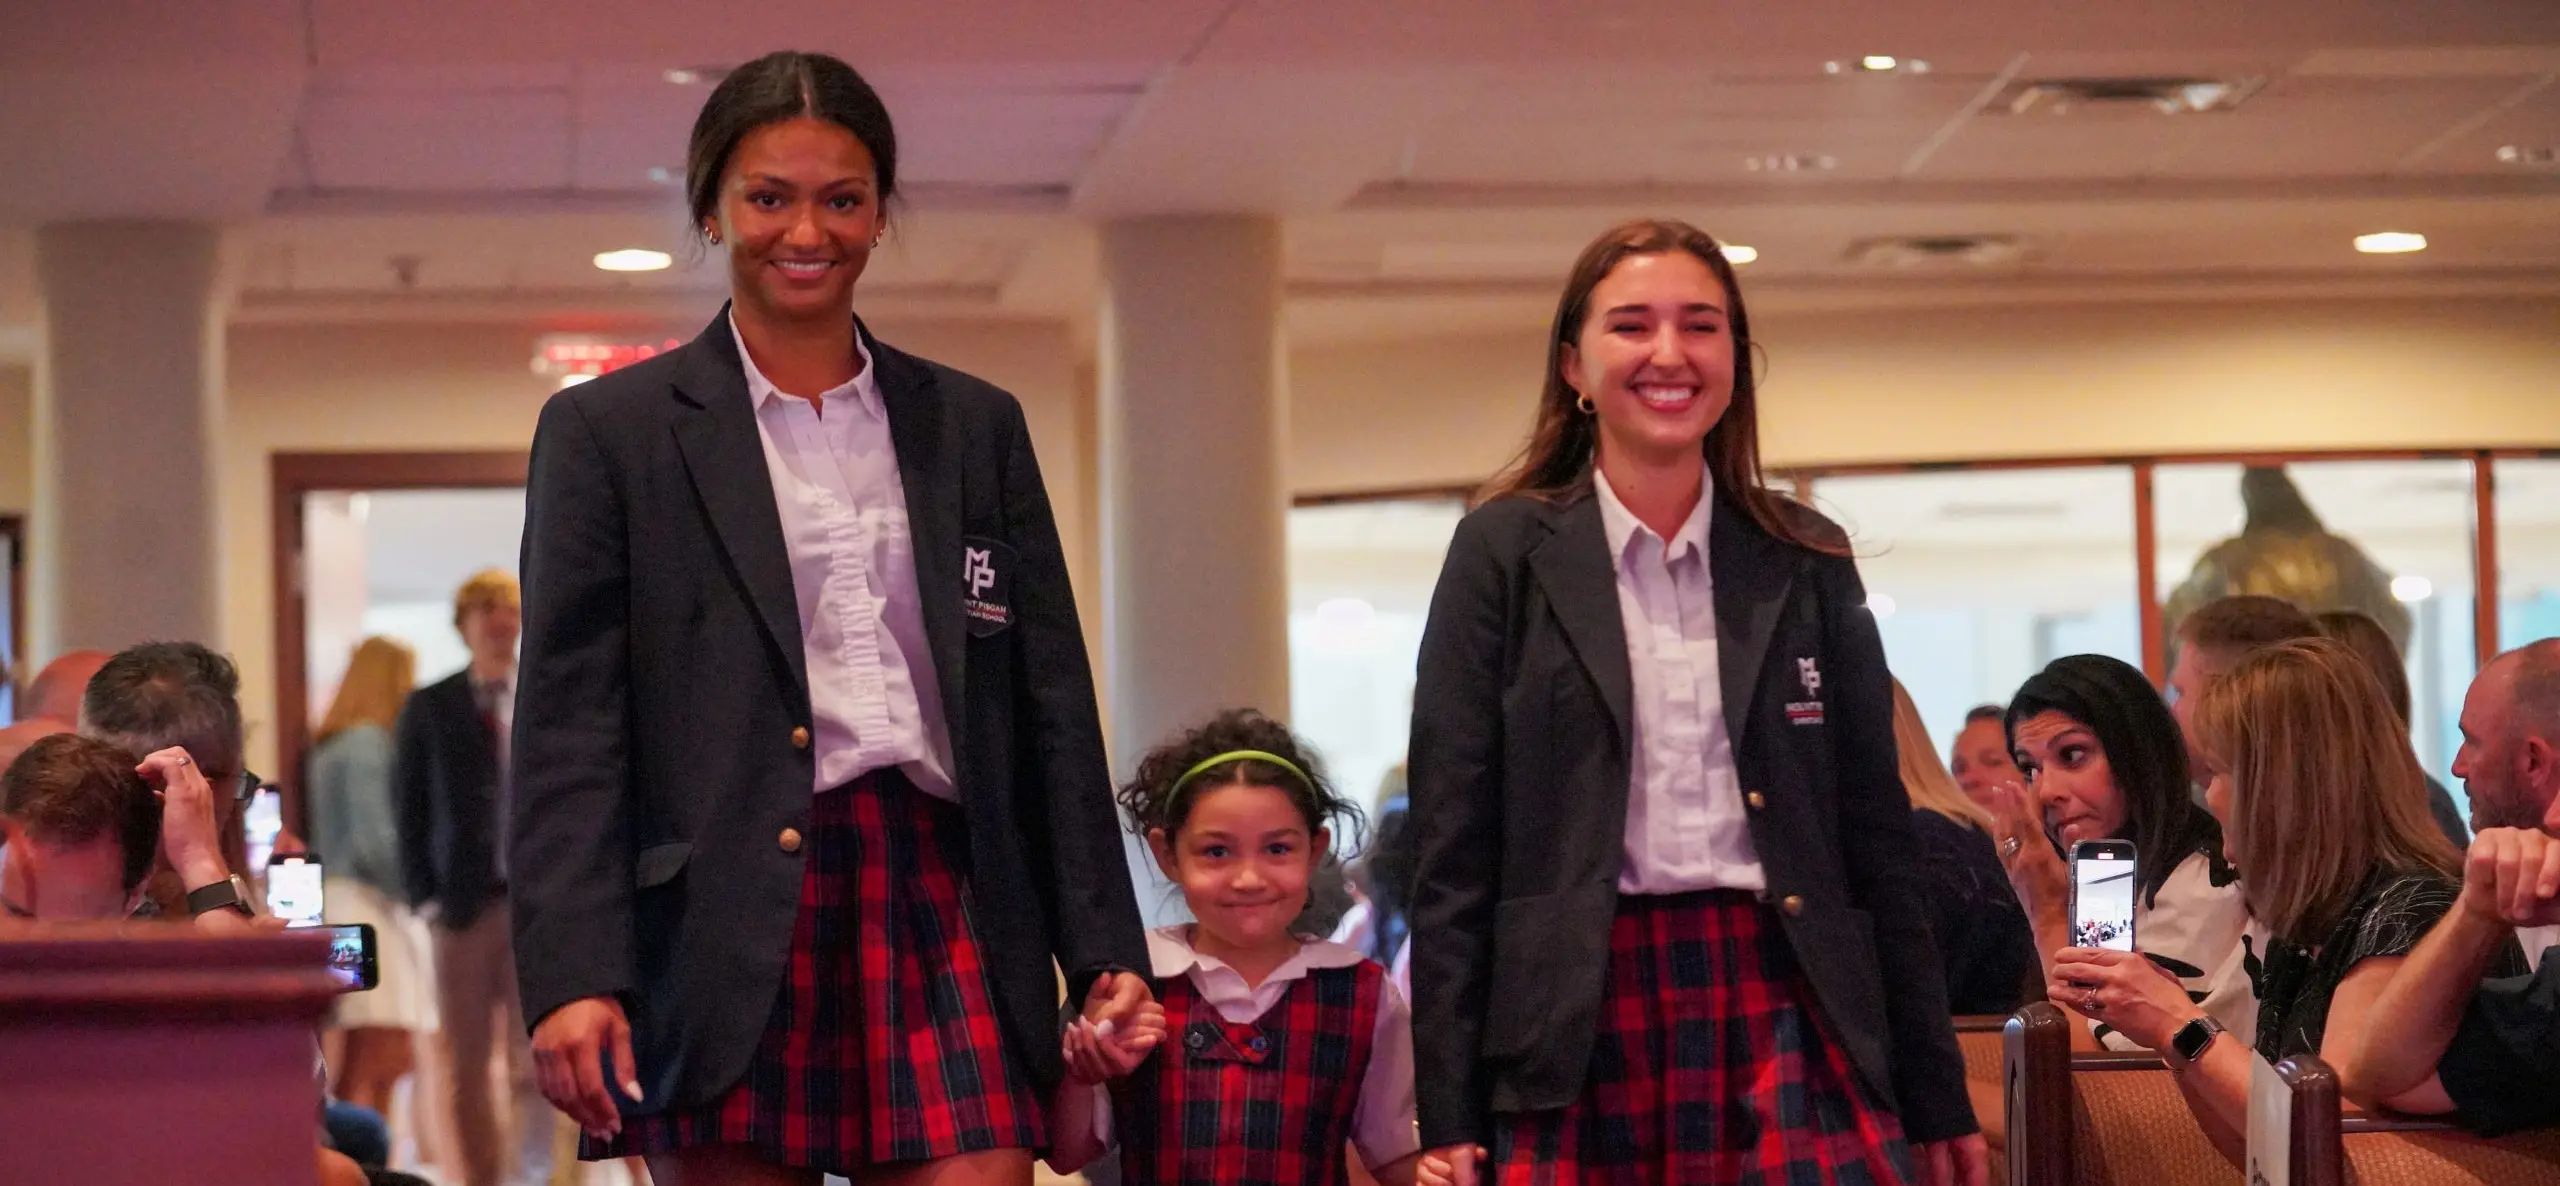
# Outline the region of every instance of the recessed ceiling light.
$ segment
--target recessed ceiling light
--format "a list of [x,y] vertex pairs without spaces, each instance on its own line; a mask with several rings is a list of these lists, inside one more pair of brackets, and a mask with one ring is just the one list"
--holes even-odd
[[651,166],[646,172],[647,179],[653,183],[662,185],[673,184],[677,181],[677,171],[667,166]]
[[1759,259],[1759,252],[1753,246],[1731,243],[1726,243],[1721,246],[1722,253],[1730,264],[1737,266],[1749,264]]
[[2434,588],[2431,581],[2422,576],[2408,574],[2395,577],[2390,584],[2390,589],[2395,599],[2405,603],[2423,602],[2433,596]]
[[640,272],[662,270],[671,266],[672,258],[667,252],[635,248],[626,248],[597,254],[593,258],[594,265],[601,270],[617,272]]
[[2533,146],[2506,145],[2497,150],[2496,157],[2501,163],[2526,167],[2550,167],[2560,164],[2560,148],[2549,146]]
[[2386,231],[2355,236],[2354,243],[2356,251],[2368,254],[2398,254],[2418,252],[2427,249],[2428,243],[2423,234],[2394,231]]
[[731,67],[714,65],[699,65],[687,67],[670,68],[662,72],[662,78],[669,84],[684,86],[719,82],[729,71]]
[[1870,73],[1894,73],[1925,74],[1931,71],[1930,63],[1921,59],[1897,57],[1892,55],[1871,54],[1852,60],[1831,60],[1824,63],[1824,71],[1830,74],[1838,74],[1853,70]]
[[561,376],[558,383],[557,390],[565,390],[570,387],[589,382],[599,376],[589,373],[569,373]]
[[1745,158],[1745,169],[1754,172],[1776,172],[1780,173],[1829,171],[1838,168],[1839,159],[1829,154],[1809,154],[1779,153],[1758,155]]

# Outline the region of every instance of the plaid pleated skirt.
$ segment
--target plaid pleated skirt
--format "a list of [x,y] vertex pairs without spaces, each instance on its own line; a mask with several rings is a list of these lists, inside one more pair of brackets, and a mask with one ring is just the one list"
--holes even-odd
[[928,1160],[988,1149],[1042,1147],[1041,1107],[1028,1081],[1007,1056],[962,890],[967,862],[964,823],[956,806],[925,794],[889,770],[816,795],[804,842],[805,870],[787,973],[755,1056],[742,1081],[711,1105],[628,1119],[612,1141],[581,1140],[580,1157],[600,1160],[708,1145],[745,1144],[777,1164],[851,1175],[878,1164]]
[[1588,1186],[1661,1183],[1897,1186],[1917,1180],[1897,1116],[1869,1100],[1815,1005],[1781,927],[1753,894],[1719,890],[1677,895],[1621,897],[1612,927],[1607,982],[1586,1084],[1580,1099],[1561,1109],[1496,1117],[1492,1180],[1504,1186]]

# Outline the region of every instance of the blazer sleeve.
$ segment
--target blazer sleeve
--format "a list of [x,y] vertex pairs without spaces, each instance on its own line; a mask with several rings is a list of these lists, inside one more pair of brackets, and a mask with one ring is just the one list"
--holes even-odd
[[390,781],[394,806],[402,888],[411,908],[423,908],[437,897],[436,870],[431,851],[433,822],[428,800],[432,790],[433,766],[423,694],[412,694],[404,703],[395,725],[395,753]]
[[512,742],[510,851],[512,928],[525,1017],[529,1025],[575,999],[629,992],[637,987],[628,783],[628,557],[624,503],[586,408],[565,391],[545,405],[532,445],[522,552],[523,629]]
[[1427,1149],[1489,1140],[1490,1084],[1478,1054],[1488,989],[1501,845],[1503,718],[1508,581],[1480,520],[1473,515],[1458,526],[1432,600],[1418,656],[1408,760],[1410,815],[1416,849],[1415,887],[1409,910],[1415,1079],[1422,1144]]
[[1851,899],[1873,917],[1878,961],[1885,980],[1886,1019],[1898,1102],[1907,1136],[1915,1143],[1943,1140],[1979,1131],[1965,1087],[1963,1061],[1952,1028],[1942,964],[1925,917],[1910,804],[1899,774],[1889,669],[1855,564],[1840,558],[1824,562],[1823,611],[1839,683],[1829,686],[1840,725],[1835,735],[1841,801],[1840,840]]
[[1071,1000],[1079,1000],[1094,978],[1107,971],[1147,971],[1150,965],[1127,866],[1101,733],[1094,681],[1061,543],[1028,429],[1017,401],[1002,399],[1001,426],[1007,437],[1002,477],[1005,528],[1018,565],[1011,589],[1013,603],[1018,750],[1031,768],[1015,772],[1017,810],[1045,845],[1046,866],[1037,871],[1058,914],[1052,950],[1068,980]]

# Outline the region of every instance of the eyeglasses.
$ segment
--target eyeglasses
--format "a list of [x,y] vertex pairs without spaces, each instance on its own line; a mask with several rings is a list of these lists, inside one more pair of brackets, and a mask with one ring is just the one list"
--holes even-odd
[[260,776],[245,768],[239,775],[234,794],[236,803],[244,805],[254,798],[257,793],[268,785]]

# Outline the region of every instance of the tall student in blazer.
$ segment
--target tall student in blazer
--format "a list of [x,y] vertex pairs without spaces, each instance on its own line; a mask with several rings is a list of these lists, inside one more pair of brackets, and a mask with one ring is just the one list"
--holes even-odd
[[1427,1181],[1520,1183],[1983,1182],[1985,1161],[1914,876],[1909,804],[1898,778],[1889,675],[1859,579],[1838,528],[1762,487],[1745,312],[1732,270],[1714,239],[1687,224],[1643,220],[1610,229],[1581,254],[1556,314],[1536,426],[1522,457],[1456,530],[1421,645],[1408,770],[1420,861],[1412,908],[1417,1082]]
[[853,315],[854,284],[884,228],[898,158],[888,111],[854,69],[824,55],[777,53],[740,67],[714,88],[694,128],[686,174],[696,228],[728,251],[733,301],[691,344],[553,397],[533,442],[524,549],[524,651],[515,739],[513,848],[516,953],[545,1093],[585,1128],[584,1157],[646,1155],[659,1183],[808,1183],[831,1171],[864,1182],[1029,1183],[1044,1099],[1064,1071],[1056,1019],[1058,969],[1079,996],[1109,977],[1096,1017],[1127,1019],[1145,1002],[1148,958],[1120,845],[1089,668],[1056,529],[1019,406],[997,387],[881,343]]

